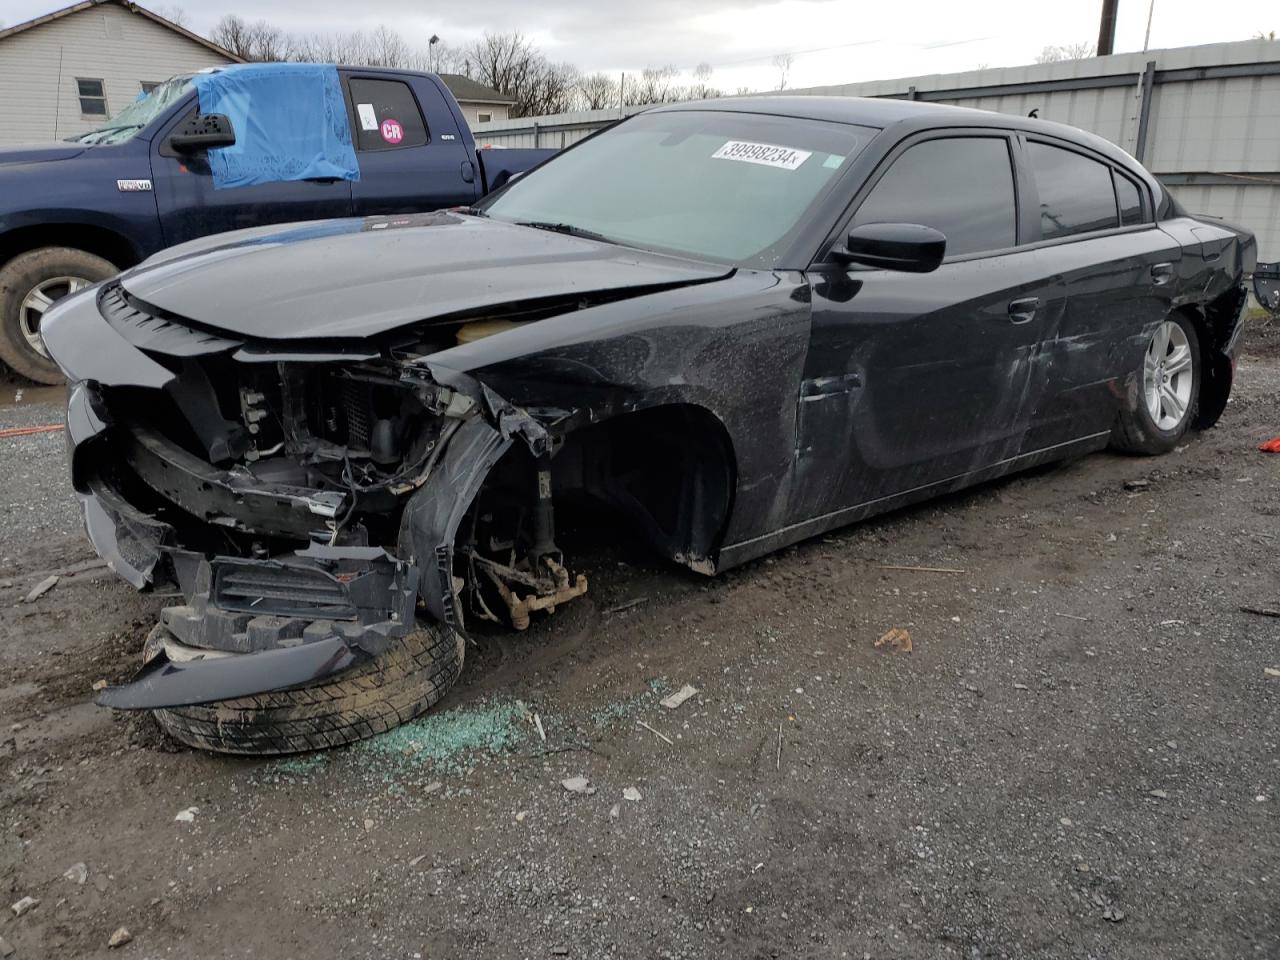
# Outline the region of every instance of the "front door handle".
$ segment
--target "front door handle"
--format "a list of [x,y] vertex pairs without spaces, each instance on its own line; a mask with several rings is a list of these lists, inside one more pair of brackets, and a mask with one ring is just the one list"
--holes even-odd
[[1041,303],[1038,297],[1029,297],[1011,301],[1008,306],[1008,311],[1011,321],[1016,324],[1026,323],[1033,319]]
[[1152,265],[1150,269],[1150,274],[1154,285],[1159,286],[1168,284],[1173,279],[1173,264],[1165,262]]

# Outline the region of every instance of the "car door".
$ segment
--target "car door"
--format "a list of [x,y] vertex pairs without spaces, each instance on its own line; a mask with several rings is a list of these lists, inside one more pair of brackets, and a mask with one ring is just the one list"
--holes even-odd
[[1049,320],[1043,307],[1045,281],[1038,252],[1018,245],[1028,226],[1020,221],[1018,199],[1025,188],[1014,161],[1015,135],[998,129],[924,133],[896,147],[854,199],[854,212],[835,233],[841,238],[851,226],[875,222],[923,223],[947,236],[947,256],[934,272],[923,274],[824,263],[812,273],[812,333],[800,399],[798,478],[806,488],[797,499],[811,514],[846,509],[959,478],[1022,453],[1041,375],[1040,346]]
[[351,182],[339,179],[280,181],[216,190],[206,152],[178,153],[169,144],[169,136],[198,112],[198,101],[194,93],[187,107],[176,111],[174,120],[158,133],[150,145],[153,188],[166,245],[172,245],[211,234],[268,224],[349,216],[351,211]]
[[[346,76],[347,95],[362,176],[352,187],[354,214],[361,216],[429,211],[472,202],[478,194],[475,158],[470,156],[466,140],[453,123],[453,115],[438,88],[426,79],[411,85],[405,80],[377,74],[363,75],[353,72]],[[425,117],[435,118],[436,130],[429,126]]]
[[1076,144],[1029,134],[1023,144],[1035,214],[1035,240],[1054,281],[1047,298],[1052,325],[1046,336],[1047,382],[1035,412],[1038,445],[1046,446],[1109,432],[1129,377],[1138,370],[1152,328],[1171,311],[1181,245],[1154,223],[1151,197],[1146,185],[1114,163]]

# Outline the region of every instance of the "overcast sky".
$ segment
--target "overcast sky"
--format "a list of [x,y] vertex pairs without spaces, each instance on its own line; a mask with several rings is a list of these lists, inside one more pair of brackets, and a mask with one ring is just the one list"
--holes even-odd
[[[432,33],[459,47],[486,31],[522,31],[552,59],[570,62],[587,71],[633,72],[645,66],[671,64],[685,71],[704,61],[714,66],[712,82],[723,89],[776,87],[778,70],[770,62],[779,53],[795,54],[788,86],[796,87],[1030,63],[1045,45],[1096,41],[1101,0],[909,0],[764,0],[741,2],[722,0],[482,0],[433,4],[414,0],[209,0],[157,0],[152,9],[184,8],[190,29],[207,33],[222,15],[233,12],[248,20],[265,19],[297,32],[370,30],[383,23],[399,31],[411,44],[424,46]],[[1155,0],[1150,45],[1152,49],[1250,38],[1259,31],[1280,31],[1280,1],[1270,0]],[[1147,21],[1148,0],[1120,0],[1115,52],[1142,50]],[[4,0],[0,5],[6,26],[49,12],[62,4],[45,0]]]

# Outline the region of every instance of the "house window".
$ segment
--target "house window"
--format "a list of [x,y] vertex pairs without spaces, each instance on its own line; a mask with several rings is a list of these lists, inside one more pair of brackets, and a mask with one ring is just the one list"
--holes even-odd
[[104,117],[108,116],[103,80],[99,79],[87,79],[77,78],[76,82],[82,115],[93,117]]
[[483,123],[490,122],[492,119],[492,113],[478,113],[477,118],[478,122]]
[[162,82],[156,81],[139,81],[142,94],[145,95],[149,95]]

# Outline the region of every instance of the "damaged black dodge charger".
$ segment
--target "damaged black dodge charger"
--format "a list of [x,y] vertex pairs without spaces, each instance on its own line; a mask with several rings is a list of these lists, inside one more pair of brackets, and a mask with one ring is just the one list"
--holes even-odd
[[283,752],[350,741],[412,718],[436,701],[459,673],[467,626],[488,619],[521,627],[588,590],[556,539],[556,508],[569,495],[590,497],[671,560],[708,575],[848,522],[1023,468],[1110,447],[1150,455],[1170,450],[1188,428],[1211,426],[1226,406],[1255,243],[1249,233],[1187,214],[1139,164],[1103,139],[1047,122],[916,103],[777,97],[661,107],[591,137],[472,208],[426,215],[299,224],[230,233],[174,248],[56,308],[43,325],[47,347],[69,379],[73,480],[95,548],[135,587],[174,582],[182,595],[148,639],[143,673],[99,698],[112,707],[155,710],[164,727],[188,743],[233,752]]

